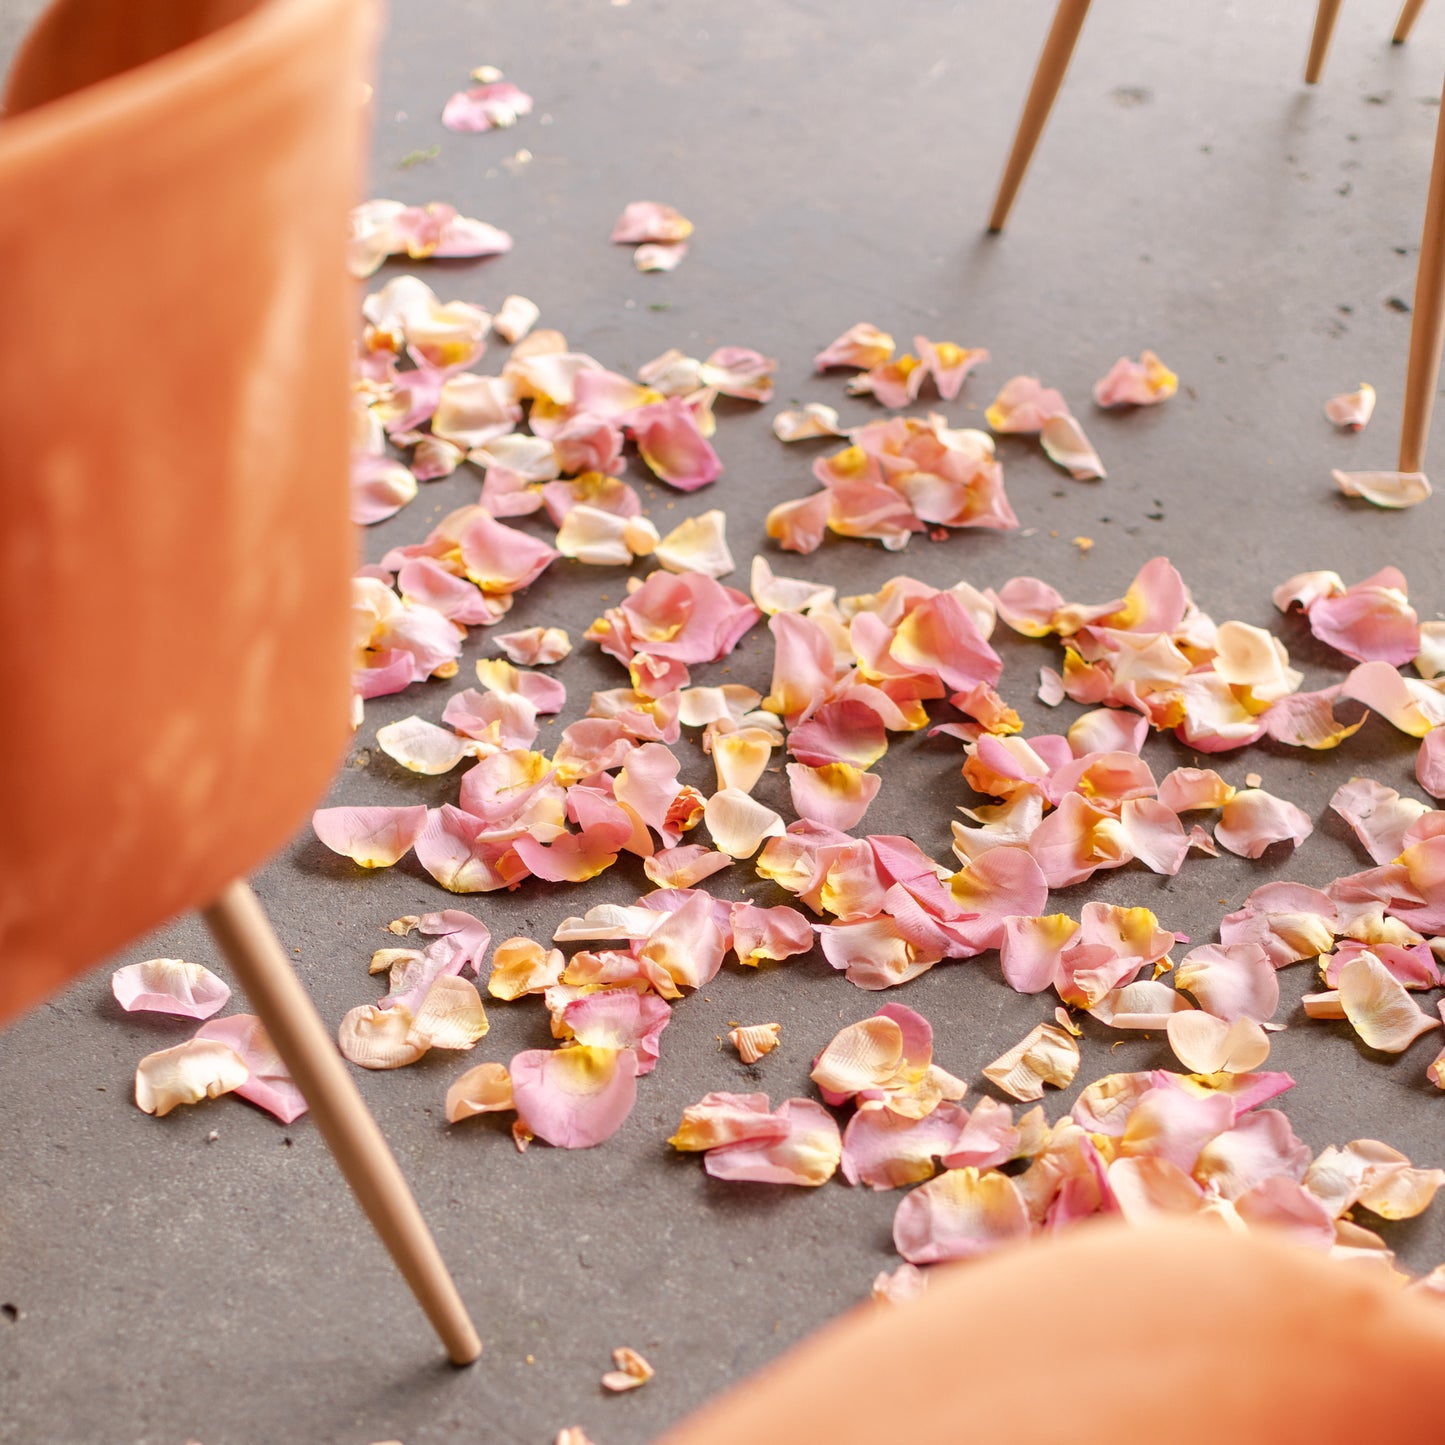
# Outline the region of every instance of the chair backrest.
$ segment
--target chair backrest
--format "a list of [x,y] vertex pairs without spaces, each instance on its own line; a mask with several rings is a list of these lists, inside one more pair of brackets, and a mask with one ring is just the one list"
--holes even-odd
[[357,195],[374,11],[368,0],[59,0],[27,40],[13,68],[0,127],[0,269],[5,297],[0,382],[8,416],[0,432],[0,608],[5,699],[0,722],[0,1022],[175,912],[204,903],[284,842],[322,791],[348,735],[347,595],[355,541],[347,519],[348,367],[356,300],[343,264],[348,212]]

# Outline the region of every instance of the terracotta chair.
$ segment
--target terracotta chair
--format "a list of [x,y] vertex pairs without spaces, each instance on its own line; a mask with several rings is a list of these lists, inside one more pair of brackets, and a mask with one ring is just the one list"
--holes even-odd
[[0,750],[8,761],[4,829],[0,831],[0,1023],[179,911],[199,906],[354,1190],[456,1363],[474,1360],[481,1345],[401,1173],[243,876],[290,837],[325,788],[348,738],[348,599],[355,541],[347,517],[347,382],[355,300],[344,262],[348,212],[359,190],[366,76],[376,16],[364,0],[61,0],[41,20],[16,59],[0,124],[0,268],[6,295],[0,393],[23,400],[23,422],[0,428],[0,610],[7,618],[7,678],[25,683],[25,705],[3,710]]
[[866,1305],[832,1324],[665,1436],[657,1445],[880,1445],[953,1445],[974,1440],[1029,1445],[1344,1445],[1366,1442],[1445,1440],[1445,1396],[1436,1385],[1445,1369],[1445,1302],[1403,1292],[1372,1265],[1327,1259],[1294,1244],[1192,1223],[1139,1227],[1099,1222],[933,1273],[924,1296],[897,1306]]
[[[1442,103],[1425,211],[1406,375],[1402,426],[1397,467],[1400,472],[1422,472],[1445,337],[1445,107]],[[1025,103],[990,215],[988,230],[1001,233],[1060,88],[1089,9],[1089,0],[1059,0]],[[1320,79],[1341,0],[1319,0],[1305,74],[1307,84]],[[1393,43],[1405,43],[1425,0],[1406,0],[1393,33]]]

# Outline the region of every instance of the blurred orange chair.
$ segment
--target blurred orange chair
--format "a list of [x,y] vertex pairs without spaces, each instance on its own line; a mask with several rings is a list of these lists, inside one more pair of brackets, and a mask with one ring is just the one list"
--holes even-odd
[[[1397,469],[1408,474],[1422,471],[1445,337],[1445,107],[1442,103],[1425,211],[1406,374],[1402,424]],[[1059,0],[1022,112],[989,219],[988,231],[1001,233],[1064,78],[1089,9],[1090,0]],[[1305,82],[1312,84],[1320,79],[1341,0],[1319,0],[1305,72]],[[1406,0],[1392,38],[1394,44],[1405,43],[1425,0]]]
[[456,1363],[474,1360],[481,1345],[404,1179],[243,876],[284,843],[324,791],[348,738],[348,606],[355,537],[348,520],[348,370],[356,300],[343,257],[362,167],[363,93],[376,17],[366,0],[58,0],[26,41],[11,73],[0,132],[0,270],[7,291],[0,388],[18,409],[0,435],[0,609],[9,620],[4,661],[13,691],[0,728],[8,779],[0,844],[0,1021],[23,1010],[178,911],[199,906],[353,1188]]
[[657,1445],[879,1445],[953,1445],[969,1439],[1031,1445],[1348,1445],[1356,1442],[1445,1440],[1445,1396],[1435,1384],[1445,1367],[1445,1302],[1403,1292],[1374,1264],[1334,1261],[1292,1243],[1190,1221],[1164,1225],[1082,1224],[1043,1240],[1013,1245],[983,1259],[933,1270],[923,1297],[897,1305],[866,1305],[830,1325],[663,1437]]

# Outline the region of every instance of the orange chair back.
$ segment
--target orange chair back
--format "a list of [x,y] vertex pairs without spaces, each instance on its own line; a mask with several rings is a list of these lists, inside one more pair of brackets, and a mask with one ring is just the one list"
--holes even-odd
[[0,269],[5,296],[0,385],[9,419],[0,430],[0,662],[9,696],[0,717],[4,777],[0,863],[0,1023],[181,909],[203,904],[281,845],[323,790],[348,735],[347,593],[355,541],[347,519],[348,357],[356,304],[344,264],[347,217],[358,187],[373,10],[365,0],[61,1],[39,23],[14,64],[0,126]]

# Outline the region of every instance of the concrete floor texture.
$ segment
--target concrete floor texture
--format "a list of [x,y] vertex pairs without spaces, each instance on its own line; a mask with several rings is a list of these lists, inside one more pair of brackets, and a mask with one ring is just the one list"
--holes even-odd
[[[1407,47],[1389,45],[1394,4],[1346,4],[1322,85],[1301,83],[1314,5],[1121,1],[1096,8],[1006,235],[986,237],[983,222],[1052,6],[1047,0],[865,1],[415,0],[394,5],[379,57],[370,195],[452,203],[515,234],[509,256],[416,267],[440,295],[495,307],[511,291],[532,297],[573,346],[626,373],[673,345],[694,356],[734,343],[780,358],[776,401],[719,407],[720,482],[688,497],[627,471],[662,530],[692,512],[724,507],[741,587],[755,550],[782,572],[869,591],[896,574],[983,587],[1034,574],[1079,601],[1118,597],[1141,563],[1168,554],[1207,613],[1273,628],[1314,689],[1342,677],[1347,664],[1270,604],[1273,586],[1303,569],[1334,568],[1352,582],[1389,563],[1403,568],[1422,619],[1445,614],[1439,499],[1398,514],[1342,498],[1330,470],[1393,467],[1417,250],[1445,56],[1445,6],[1429,6]],[[136,1061],[190,1035],[184,1021],[120,1012],[103,968],[7,1030],[0,1045],[0,1441],[168,1445],[550,1443],[561,1426],[582,1425],[599,1445],[638,1445],[866,1295],[876,1271],[896,1265],[889,1229],[899,1193],[719,1183],[665,1145],[684,1107],[712,1089],[810,1096],[809,1062],[836,1030],[896,998],[933,1022],[938,1062],[988,1093],[978,1070],[1052,1012],[1005,986],[994,954],[938,967],[884,998],[855,989],[815,955],[754,973],[733,966],[675,1008],[658,1067],[620,1133],[595,1150],[514,1149],[503,1118],[446,1126],[442,1096],[463,1068],[551,1042],[541,1003],[494,1004],[481,1045],[357,1080],[404,1166],[486,1341],[475,1368],[450,1369],[306,1117],[287,1127],[234,1098],[149,1118],[131,1100]],[[762,529],[770,505],[809,492],[815,444],[784,448],[768,423],[793,400],[826,400],[852,425],[883,413],[810,369],[816,350],[858,320],[992,351],[946,415],[971,425],[1007,377],[1035,373],[1070,397],[1110,472],[1104,482],[1073,482],[1024,438],[1000,441],[1007,489],[1023,529],[916,538],[903,553],[835,537],[809,558],[780,554]],[[631,858],[589,883],[453,899],[411,862],[365,875],[302,828],[255,884],[329,1023],[380,992],[365,967],[388,919],[450,906],[473,908],[494,934],[546,938],[561,919],[601,900],[630,902],[649,885]],[[1237,785],[1250,770],[1317,821],[1299,851],[1190,859],[1172,880],[1131,865],[1054,896],[1071,913],[1089,899],[1145,905],[1199,943],[1261,881],[1325,882],[1368,861],[1326,802],[1339,782],[1361,773],[1416,795],[1413,742],[1375,718],[1333,754],[1262,745],[1212,761]],[[1271,1063],[1299,1080],[1281,1105],[1310,1147],[1378,1136],[1429,1165],[1445,1164],[1444,1099],[1424,1079],[1438,1034],[1395,1059],[1367,1051],[1344,1025],[1307,1022],[1297,1001],[1315,974],[1288,969]],[[953,739],[896,735],[865,831],[907,834],[944,861],[954,806],[970,803]],[[540,745],[622,672],[579,634],[624,589],[624,572],[559,563],[518,600],[507,625],[564,624],[579,647],[558,670],[571,699]],[[491,642],[473,629],[457,684],[431,682],[371,703],[330,803],[453,801],[458,778],[406,774],[375,748],[376,727],[414,712],[433,721]],[[607,235],[625,202],[673,203],[697,225],[691,253],[674,274],[640,276]],[[483,62],[500,66],[537,104],[513,130],[462,136],[441,128],[441,104]],[[1087,390],[1118,356],[1154,348],[1182,378],[1173,401],[1129,414],[1097,412]],[[1005,634],[1003,692],[1033,732],[1061,731],[1081,709],[1036,701],[1037,671],[1058,649]],[[1051,1119],[1101,1073],[1170,1064],[1165,1044],[1090,1025],[1077,1086],[1045,1100]],[[477,474],[466,467],[362,539],[368,561],[477,495]],[[1445,1204],[1383,1231],[1406,1267],[1423,1272],[1445,1258]],[[177,955],[226,972],[196,917],[178,919],[112,962]],[[767,686],[772,648],[761,627],[695,680]],[[1380,391],[1375,421],[1357,436],[1330,427],[1321,405],[1365,379]],[[782,1047],[750,1069],[720,1040],[732,1021],[782,1023]],[[597,1383],[624,1343],[657,1367],[646,1388],[612,1398]],[[710,881],[720,895],[783,901],[742,863]],[[1159,736],[1145,747],[1157,777],[1193,755]],[[24,4],[4,18],[0,62],[14,49]],[[685,777],[704,785],[711,766],[686,742]],[[1445,416],[1426,465],[1445,474]],[[778,777],[761,794],[786,807]]]

